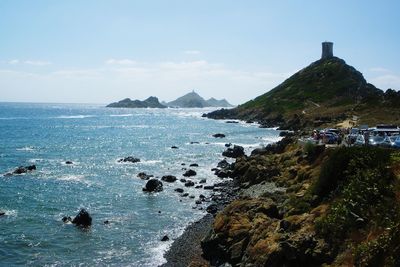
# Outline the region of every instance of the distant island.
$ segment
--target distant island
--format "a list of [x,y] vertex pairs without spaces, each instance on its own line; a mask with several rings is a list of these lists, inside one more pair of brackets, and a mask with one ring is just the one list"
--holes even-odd
[[170,102],[164,102],[160,103],[157,97],[152,96],[143,101],[137,100],[132,100],[129,98],[124,99],[120,101],[109,104],[107,107],[122,108],[164,108],[168,107],[179,108],[193,108],[216,107],[234,107],[228,101],[224,99],[220,100],[213,98],[206,100],[198,94],[193,91],[189,93]]
[[138,100],[131,100],[130,98],[126,98],[120,101],[112,103],[106,106],[106,107],[123,108],[166,108],[166,106],[161,104],[158,99],[157,97],[152,96],[142,101]]

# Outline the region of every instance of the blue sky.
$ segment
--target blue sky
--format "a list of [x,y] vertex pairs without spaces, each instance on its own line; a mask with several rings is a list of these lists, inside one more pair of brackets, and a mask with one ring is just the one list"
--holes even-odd
[[238,105],[269,90],[300,69],[319,59],[321,52],[321,42],[327,40],[334,42],[334,54],[362,72],[368,81],[383,89],[391,88],[400,89],[400,57],[398,49],[400,38],[399,18],[400,1],[282,1],[230,1],[226,0],[180,1],[125,1],[121,0],[105,1],[35,1],[1,0],[0,5],[0,101],[66,102],[106,103],[128,97],[142,99],[152,95],[168,101],[194,89],[205,97],[225,98]]

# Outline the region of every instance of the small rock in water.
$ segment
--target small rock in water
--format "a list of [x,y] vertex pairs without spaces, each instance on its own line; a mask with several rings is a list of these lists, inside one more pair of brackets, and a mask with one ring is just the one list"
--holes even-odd
[[201,200],[197,200],[196,199],[195,204],[200,205],[198,204],[202,204],[202,201]]
[[176,146],[172,146],[171,149],[178,149],[178,147]]
[[163,190],[163,186],[162,182],[157,179],[150,179],[146,184],[144,189],[143,187],[143,191],[148,192],[161,192]]
[[139,158],[131,157],[133,156],[129,156],[118,160],[118,162],[128,162],[133,163],[140,162],[140,159]]
[[63,222],[65,223],[72,222],[72,218],[69,216],[64,216],[62,219]]
[[180,182],[185,183],[186,181],[186,179],[182,178],[181,177]]
[[194,199],[196,197],[194,195],[190,195],[189,198]]
[[136,176],[143,180],[149,180],[152,176],[153,178],[153,175],[149,175],[144,172],[141,172]]
[[181,163],[181,166],[185,166],[186,164],[185,163]]
[[104,224],[109,224],[110,223],[107,219],[106,221],[105,219]]
[[195,188],[198,189],[203,188],[203,185],[196,185]]
[[215,134],[214,133],[213,137],[218,138],[225,138],[226,137],[225,134],[219,133]]
[[91,226],[92,222],[92,218],[89,214],[85,209],[81,209],[77,216],[72,220],[72,223],[78,226],[87,227]]
[[29,166],[21,166],[14,170],[12,174],[19,174],[28,173],[26,172],[31,171],[36,170],[36,166],[35,165],[31,165]]
[[0,216],[4,216],[5,214],[5,212],[4,211],[0,211]]
[[181,188],[177,188],[173,191],[180,193],[183,193],[184,191],[185,190]]
[[161,211],[159,209],[158,213],[161,214]]
[[190,187],[195,185],[193,181],[188,180],[185,184],[186,187]]
[[194,142],[190,142],[190,144],[199,144],[199,142],[195,142],[197,141]]
[[185,193],[180,196],[184,197],[187,197],[189,194],[190,193]]
[[227,143],[226,142],[225,147],[231,147],[233,145],[231,143]]
[[213,190],[214,188],[214,186],[212,185],[208,186],[204,186],[203,188],[206,190]]
[[70,165],[74,163],[71,161],[66,161],[65,164]]
[[206,183],[206,179],[202,179],[198,182],[201,184],[202,184]]
[[171,182],[175,182],[177,179],[175,176],[171,175],[164,175],[166,176],[162,176],[161,180],[171,183]]
[[193,167],[198,167],[200,166],[196,163],[192,163],[194,164],[191,164],[188,166]]
[[169,241],[169,237],[166,235],[162,237],[161,241],[166,242],[164,241]]
[[186,171],[183,175],[183,176],[188,177],[194,176],[197,175],[196,171],[190,169]]

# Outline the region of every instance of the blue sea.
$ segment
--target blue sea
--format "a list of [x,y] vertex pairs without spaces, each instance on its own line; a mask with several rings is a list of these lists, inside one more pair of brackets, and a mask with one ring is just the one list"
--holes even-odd
[[[221,180],[210,171],[222,157],[225,143],[239,144],[246,148],[247,153],[256,147],[279,140],[278,131],[271,129],[260,129],[257,125],[243,123],[233,124],[202,118],[202,114],[211,109],[110,109],[99,105],[63,104],[0,103],[0,211],[5,211],[6,215],[0,217],[0,266],[101,266],[105,265],[120,266],[156,266],[165,262],[163,255],[174,239],[180,235],[188,224],[204,216],[205,210],[194,209],[196,200],[181,196],[173,190],[179,186],[198,199],[199,194],[210,195],[206,190],[184,187],[180,181],[173,183],[164,183],[164,191],[154,194],[144,193],[142,189],[146,181],[139,179],[136,174],[143,172],[159,177],[169,174],[182,178],[182,168],[197,162],[197,176],[190,179],[197,181],[205,178],[210,185]],[[62,216],[75,216],[81,208],[86,208],[93,218],[93,227],[84,230],[62,222]],[[4,176],[19,166],[26,166],[36,164],[37,170],[23,175]],[[118,159],[128,156],[141,158],[139,163],[119,163]],[[211,137],[216,133],[225,133],[227,138],[219,139]],[[172,239],[166,243],[159,240],[166,234]],[[65,161],[72,161],[73,165],[66,165]],[[179,149],[170,149],[176,145]],[[110,224],[103,224],[107,219]]]

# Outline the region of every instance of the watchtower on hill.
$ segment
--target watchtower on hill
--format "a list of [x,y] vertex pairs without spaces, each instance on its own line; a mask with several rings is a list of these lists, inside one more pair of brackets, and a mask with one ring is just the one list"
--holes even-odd
[[332,58],[333,56],[333,42],[322,42],[322,54],[321,59],[325,59]]

